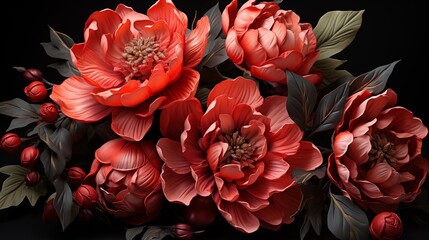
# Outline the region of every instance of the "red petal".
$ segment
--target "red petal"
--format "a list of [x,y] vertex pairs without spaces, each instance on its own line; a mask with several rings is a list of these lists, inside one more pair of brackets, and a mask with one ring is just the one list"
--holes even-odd
[[356,137],[350,145],[347,154],[349,157],[359,165],[366,163],[369,157],[369,151],[371,150],[372,146],[370,140],[370,136],[366,135],[362,135],[364,136]]
[[227,134],[231,134],[234,132],[235,128],[235,126],[233,118],[230,114],[220,114],[219,117],[219,123],[221,131],[221,133]]
[[207,105],[209,105],[219,96],[224,95],[230,98],[235,99],[237,103],[243,103],[248,105],[254,108],[261,106],[263,102],[263,99],[255,82],[251,80],[246,79],[242,77],[238,77],[233,80],[226,80],[222,81],[215,86],[211,91],[208,97],[207,101]]
[[171,32],[176,32],[183,36],[185,36],[186,31],[187,27],[187,16],[182,12],[177,9],[172,2],[164,0],[159,0],[152,6],[148,9],[147,14],[150,19],[156,21],[163,21],[163,20],[167,23],[169,27]]
[[59,104],[62,112],[67,116],[71,118],[79,121],[88,122],[94,122],[100,120],[105,117],[111,113],[111,108],[103,105],[99,103],[95,100],[91,94],[94,89],[94,86],[90,85],[83,80],[85,79],[78,77],[74,76],[67,79],[60,85],[55,85],[50,96],[52,100]]
[[105,147],[104,150],[108,152],[103,154],[110,154],[111,164],[113,169],[121,171],[128,171],[136,169],[140,167],[148,162],[147,156],[146,156],[144,151],[142,151],[142,143],[133,142],[129,142],[122,139],[117,141],[123,141],[122,148],[113,150],[113,148],[109,148]]
[[219,164],[223,158],[224,155],[227,150],[228,146],[228,144],[223,142],[217,142],[213,144],[212,144],[208,150],[207,151],[207,160],[213,172],[217,172],[218,171],[217,169]]
[[143,117],[136,115],[136,109],[130,108],[116,108],[112,113],[112,120],[111,127],[114,132],[123,138],[130,141],[138,141],[142,140],[145,135],[150,128],[152,124],[154,116],[152,115],[147,117]]
[[333,147],[334,153],[336,157],[340,157],[344,155],[348,149],[349,145],[353,142],[354,139],[353,136],[349,131],[345,131],[340,133],[335,136],[335,141],[334,139]]
[[226,37],[225,44],[226,51],[228,56],[231,60],[233,62],[236,64],[240,64],[243,62],[244,58],[244,51],[242,47],[241,47],[235,30],[234,29],[230,29]]
[[188,68],[183,68],[180,77],[176,81],[165,88],[160,94],[160,95],[168,97],[163,104],[162,108],[166,107],[169,104],[175,101],[188,99],[194,96],[197,90],[200,77],[200,73],[195,70]]
[[247,191],[253,195],[259,198],[263,199],[267,199],[274,193],[283,191],[296,183],[287,175],[283,175],[283,176],[277,179],[273,180],[269,180],[264,178],[260,178],[252,185],[247,188]]
[[281,156],[274,154],[267,154],[266,158],[264,160],[265,168],[263,176],[267,179],[272,180],[277,179],[281,177],[286,174],[286,173],[289,169],[289,165]]
[[197,23],[196,28],[192,30],[186,40],[186,43],[184,55],[184,66],[186,67],[193,68],[197,66],[201,61],[203,57],[208,40],[208,36],[210,29],[210,23],[208,17],[204,15]]
[[250,71],[252,75],[253,76],[259,79],[268,81],[277,82],[282,84],[286,84],[286,74],[284,69],[279,68],[273,64],[264,64],[266,65],[259,66],[255,66],[255,65],[251,66]]
[[206,161],[206,153],[200,148],[200,144],[201,133],[199,127],[199,118],[194,114],[190,114],[186,120],[185,119],[184,130],[181,136],[182,150],[183,155],[187,161],[188,161],[193,165],[198,165]]
[[85,41],[87,41],[89,32],[89,29],[94,30],[96,30],[96,36],[99,40],[103,34],[114,33],[118,27],[122,22],[121,18],[117,13],[110,9],[105,9],[103,10],[94,12],[94,13],[90,15],[90,16],[85,23],[84,29],[85,29],[84,37]]
[[240,178],[244,177],[244,173],[241,171],[241,167],[240,164],[227,164],[221,167],[216,175],[217,176],[229,182],[240,179]]
[[240,191],[240,194],[238,200],[237,198],[237,202],[242,204],[245,208],[252,212],[259,210],[266,207],[270,204],[268,200],[258,198],[250,194],[245,191]]
[[292,155],[296,154],[303,136],[303,131],[294,123],[290,124],[286,124],[281,127],[277,132],[267,134],[268,144],[268,151],[279,154],[285,157],[288,155]]
[[158,140],[157,146],[158,154],[168,167],[173,171],[179,174],[186,174],[190,172],[190,164],[187,160],[183,158],[181,144],[178,142],[171,140],[167,138],[162,138]]
[[214,177],[216,185],[218,189],[218,192],[222,199],[228,201],[232,202],[237,200],[239,196],[239,193],[236,185],[235,184],[235,183],[226,182],[222,177],[217,176],[217,173]]
[[214,179],[212,170],[210,168],[206,162],[201,162],[201,164],[197,165],[192,165],[191,167],[192,175],[196,182],[195,187],[198,194],[199,195],[204,196],[208,196],[213,192],[214,186]]
[[372,182],[375,183],[382,183],[388,180],[392,174],[392,167],[387,163],[386,163],[382,162],[384,163],[379,163],[377,164],[367,172],[366,177],[367,180]]
[[237,1],[238,0],[233,0],[232,2],[227,5],[222,13],[222,28],[224,33],[227,34],[229,29],[233,26],[234,21],[236,17],[238,4]]
[[265,28],[258,28],[258,40],[261,45],[267,54],[267,58],[270,59],[278,56],[279,54],[279,49],[277,43],[277,38],[275,34],[271,31]]
[[289,163],[291,166],[291,168],[298,168],[303,169],[307,171],[313,170],[320,166],[322,164],[323,160],[322,154],[319,150],[313,143],[305,141],[302,141],[298,150],[295,155],[287,156],[284,160]]
[[228,97],[226,96],[220,96],[215,99],[215,100],[211,102],[207,109],[205,114],[202,116],[201,121],[202,132],[206,132],[209,127],[214,123],[219,120],[219,115],[222,114],[231,114],[233,109],[236,104],[236,100]]
[[263,105],[258,108],[257,110],[270,119],[270,123],[271,129],[272,132],[276,132],[281,129],[282,125],[293,123],[286,109],[286,104],[287,98],[282,96],[270,96],[266,98],[265,99]]
[[260,224],[258,218],[253,215],[252,213],[239,203],[230,202],[226,201],[221,201],[218,205],[219,210],[225,219],[234,227],[243,232],[250,233],[255,232],[259,228]]
[[262,10],[254,6],[249,6],[249,7],[242,9],[241,7],[240,11],[239,15],[238,13],[234,21],[234,28],[237,33],[237,35],[239,38],[248,31],[249,27],[260,14]]
[[178,174],[173,171],[164,164],[161,176],[162,186],[165,197],[171,202],[180,203],[184,204],[188,206],[193,198],[197,195],[195,188],[195,180],[193,179],[191,174]]

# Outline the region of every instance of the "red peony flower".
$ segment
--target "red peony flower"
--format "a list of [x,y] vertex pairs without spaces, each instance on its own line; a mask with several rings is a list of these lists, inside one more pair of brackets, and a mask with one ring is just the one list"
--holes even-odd
[[201,18],[189,35],[186,35],[188,20],[186,15],[177,9],[171,1],[160,0],[148,9],[146,16],[120,3],[115,10],[107,9],[93,13],[86,22],[85,26],[84,43],[76,44],[71,48],[72,57],[75,65],[83,77],[74,76],[67,79],[60,85],[54,86],[51,98],[60,105],[62,112],[69,117],[84,122],[96,122],[112,113],[112,121],[111,128],[124,139],[137,141],[141,140],[152,124],[154,111],[160,108],[164,108],[176,100],[182,100],[194,96],[199,80],[199,73],[192,69],[202,60],[207,42],[210,25],[207,17]]
[[255,0],[248,0],[237,12],[237,0],[233,0],[224,10],[222,16],[222,24],[223,30],[226,35],[226,50],[229,57],[236,65],[249,71],[251,75],[259,79],[282,84],[286,84],[286,69],[303,76],[315,84],[317,84],[321,79],[320,73],[312,73],[311,68],[319,56],[319,52],[316,48],[316,39],[311,26],[309,23],[300,23],[300,18],[297,14],[290,10],[281,10],[277,4],[272,2],[264,2],[254,5]]
[[209,94],[207,102],[208,108],[204,114],[198,100],[193,99],[177,102],[162,111],[160,122],[160,129],[165,138],[161,138],[157,144],[158,153],[165,163],[161,174],[163,191],[169,201],[188,205],[195,196],[212,196],[221,214],[230,224],[241,231],[249,233],[257,230],[260,226],[276,228],[283,224],[291,223],[301,204],[302,193],[290,175],[294,168],[309,170],[316,169],[322,162],[321,152],[310,142],[302,141],[303,133],[300,129],[290,118],[286,110],[286,96],[273,96],[263,99],[254,81],[239,77],[234,80],[225,80],[215,86]]
[[95,177],[96,188],[99,196],[99,202],[105,212],[129,224],[140,225],[156,217],[162,207],[163,197],[161,189],[160,172],[162,163],[156,151],[154,144],[146,141],[138,142],[131,142],[120,138],[109,141],[96,150],[95,159],[92,164],[90,172],[87,177],[87,179]]
[[401,219],[396,213],[390,212],[383,212],[376,215],[373,219],[370,225],[370,233],[374,240],[396,240],[401,238],[403,231],[403,227]]
[[429,132],[420,119],[414,117],[410,111],[402,107],[396,106],[397,96],[392,90],[388,89],[384,93],[374,96],[367,90],[360,91],[349,97],[345,107],[344,116],[336,128],[333,138],[333,150],[328,163],[328,175],[334,184],[341,189],[344,195],[358,204],[365,209],[369,209],[376,213],[395,210],[401,202],[412,202],[420,192],[420,188],[425,180],[428,168],[428,162],[421,155],[422,140]]

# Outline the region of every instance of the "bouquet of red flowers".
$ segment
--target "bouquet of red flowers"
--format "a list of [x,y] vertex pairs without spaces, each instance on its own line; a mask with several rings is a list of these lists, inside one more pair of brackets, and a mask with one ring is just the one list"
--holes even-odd
[[397,93],[386,85],[399,59],[360,74],[353,74],[339,67],[345,62],[334,57],[352,43],[362,24],[364,10],[339,10],[326,12],[315,25],[308,23],[281,1],[265,2],[251,0],[244,2],[233,0],[221,7],[217,3],[201,16],[188,16],[170,0],[158,0],[143,13],[121,3],[114,8],[101,9],[90,14],[84,24],[82,42],[77,43],[65,33],[49,27],[50,39],[41,45],[54,62],[48,66],[64,78],[60,81],[48,80],[42,70],[20,66],[13,67],[27,83],[24,89],[25,99],[19,97],[0,102],[0,113],[11,119],[1,139],[1,150],[16,157],[16,162],[0,167],[0,172],[6,176],[0,192],[0,210],[16,206],[27,200],[33,206],[43,201],[42,217],[45,221],[60,223],[63,231],[72,225],[95,222],[108,226],[114,223],[123,226],[125,239],[200,238],[219,228],[218,222],[223,222],[234,231],[249,237],[259,231],[277,232],[284,231],[301,238],[322,236],[324,232],[338,239],[400,239],[403,232],[401,218],[411,211],[429,209],[425,188],[429,162],[422,154],[423,141],[429,130],[413,112],[399,105]]

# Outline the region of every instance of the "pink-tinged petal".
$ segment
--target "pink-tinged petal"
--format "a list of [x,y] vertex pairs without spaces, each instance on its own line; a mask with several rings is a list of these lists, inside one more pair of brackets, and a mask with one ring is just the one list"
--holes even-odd
[[244,103],[254,108],[260,107],[263,103],[263,99],[255,82],[251,80],[246,79],[242,77],[238,77],[233,80],[226,80],[222,81],[215,86],[211,91],[208,97],[207,101],[207,105],[209,105],[219,96],[223,95],[235,99],[237,103]]
[[244,173],[242,172],[240,164],[228,164],[221,166],[216,174],[216,176],[221,178],[227,181],[228,182],[232,182],[232,181],[240,179],[244,177]]
[[219,165],[223,158],[226,151],[227,151],[228,145],[227,143],[223,142],[217,142],[213,144],[212,144],[208,150],[207,151],[207,160],[213,172],[216,172]]
[[126,80],[123,74],[119,72],[115,72],[112,65],[106,61],[107,60],[102,57],[102,53],[89,49],[85,49],[83,54],[81,58],[77,61],[76,66],[84,78],[98,85],[99,87],[107,89],[119,86],[121,84]]
[[401,183],[404,182],[412,181],[416,179],[416,177],[412,174],[408,172],[402,172],[400,173],[401,177]]
[[139,88],[141,84],[140,81],[136,80],[130,80],[125,84],[120,87],[106,90],[102,91],[99,90],[101,89],[96,89],[92,94],[94,98],[95,99],[100,103],[107,106],[116,107],[120,107],[122,106],[121,95],[124,93],[130,92],[134,91]]
[[282,156],[275,154],[267,154],[263,161],[265,165],[265,170],[263,176],[267,179],[272,180],[277,179],[281,177],[286,174],[287,171],[289,170],[290,166],[282,157]]
[[84,122],[94,122],[102,119],[107,116],[112,112],[111,108],[103,105],[99,103],[95,100],[91,94],[94,90],[94,86],[90,85],[83,80],[85,79],[75,76],[65,79],[62,84],[58,85],[54,85],[50,98],[58,104],[59,104],[63,113],[67,116],[73,119]]
[[111,127],[114,132],[123,138],[130,141],[139,141],[143,139],[143,138],[150,128],[152,124],[154,116],[152,115],[147,117],[143,117],[136,115],[136,109],[132,108],[115,108],[112,113],[112,120]]
[[239,179],[236,180],[236,183],[239,188],[241,188],[245,189],[246,187],[251,185],[258,180],[261,175],[265,172],[265,163],[262,161],[256,161],[254,164],[253,162],[254,168],[243,168],[242,171],[243,171],[245,175],[243,178]]
[[234,29],[230,29],[226,37],[225,44],[226,51],[228,56],[233,62],[237,64],[241,64],[243,62],[244,58],[244,51],[239,42],[236,31]]
[[177,33],[173,33],[173,37],[168,47],[166,55],[167,59],[164,59],[164,62],[169,62],[167,74],[172,81],[173,82],[179,78],[183,69],[183,51],[184,53],[183,45],[184,45],[183,41],[184,41],[182,36],[178,35]]
[[267,199],[274,193],[282,192],[291,186],[295,184],[294,180],[290,178],[291,177],[287,175],[283,175],[283,176],[277,179],[273,180],[269,180],[265,178],[259,178],[253,185],[249,186],[248,186],[247,190],[248,192],[256,197],[263,199]]
[[227,34],[229,29],[233,26],[234,21],[236,17],[238,4],[237,1],[238,0],[232,0],[231,3],[230,3],[227,5],[222,13],[222,28],[224,33]]
[[94,184],[94,178],[97,173],[102,166],[102,164],[96,159],[95,158],[92,162],[89,173],[87,175],[84,181],[87,184]]
[[299,148],[295,155],[287,156],[284,160],[289,163],[292,169],[293,168],[299,168],[308,171],[314,170],[322,164],[323,160],[322,154],[319,150],[313,143],[305,141],[302,141]]
[[151,98],[151,101],[146,101],[139,105],[138,109],[136,111],[136,115],[143,117],[148,117],[154,114],[155,111],[159,109],[162,104],[166,99],[167,98],[163,96],[159,96],[153,100]]
[[358,137],[362,136],[366,134],[369,134],[371,128],[377,121],[377,119],[372,119],[371,121],[367,122],[363,122],[358,125],[354,128],[352,128],[350,129],[354,137]]
[[383,188],[383,192],[387,195],[393,198],[398,198],[404,195],[405,194],[405,190],[402,184],[396,184],[389,188]]
[[421,120],[421,119],[414,117],[412,112],[402,107],[394,107],[387,110],[387,113],[383,113],[382,115],[391,114],[393,119],[390,125],[390,129],[395,132],[395,135],[399,138],[405,138],[410,137],[414,135],[422,139],[426,137],[428,133],[428,129],[424,125]]
[[105,184],[109,174],[110,174],[112,170],[112,166],[108,165],[110,166],[102,166],[97,173],[95,179],[96,184],[100,185]]
[[353,160],[348,157],[348,155],[344,155],[342,158],[342,161],[344,165],[347,169],[349,171],[350,177],[352,180],[356,180],[358,178],[359,172],[357,163]]
[[316,51],[312,52],[304,58],[304,59],[299,69],[295,72],[300,75],[304,75],[309,73],[312,66],[313,66],[317,59],[320,54],[320,52],[319,51]]
[[239,38],[248,31],[249,27],[260,14],[262,10],[254,6],[249,6],[249,7],[242,10],[236,17],[234,21],[234,28],[237,33],[237,35]]
[[158,21],[154,23],[153,23],[149,21],[138,21],[134,23],[134,25],[140,36],[140,37],[144,39],[149,38],[154,38],[155,42],[160,45],[159,46],[158,51],[162,51],[166,49],[169,45],[171,40],[171,34],[168,28],[168,24],[166,22],[162,21]]
[[220,114],[219,117],[219,121],[221,132],[221,133],[228,134],[232,134],[235,130],[235,126],[233,117],[229,114]]
[[361,191],[364,194],[371,198],[378,198],[383,197],[384,194],[381,191],[379,187],[375,184],[366,180],[357,180],[356,182],[358,185]]
[[367,180],[372,182],[375,183],[382,183],[386,181],[391,177],[392,173],[392,167],[387,163],[383,162],[377,164],[367,172],[366,177]]
[[258,218],[256,217],[243,206],[239,203],[230,202],[226,201],[221,201],[218,207],[220,211],[223,216],[231,225],[237,229],[246,233],[250,233],[255,232],[259,228],[260,224]]
[[191,113],[185,121],[184,127],[184,131],[182,133],[180,138],[181,140],[182,153],[186,160],[190,162],[193,165],[197,165],[202,163],[206,161],[206,153],[201,149],[199,144],[201,136],[199,125],[199,121],[200,117],[195,114]]
[[302,130],[294,123],[290,124],[284,124],[278,131],[274,133],[270,132],[267,137],[268,141],[268,151],[277,153],[285,157],[288,155],[294,155],[300,146],[300,142],[304,134]]
[[301,53],[300,44],[301,43],[298,36],[297,36],[298,34],[294,35],[296,34],[290,29],[287,29],[286,32],[286,37],[281,46],[280,44],[280,52],[292,51],[296,51]]
[[185,36],[186,31],[188,23],[187,22],[187,16],[182,12],[177,9],[172,2],[164,0],[159,0],[152,6],[148,9],[147,14],[150,19],[156,21],[165,21],[168,25],[171,32],[176,32],[183,36]]
[[118,4],[118,5],[115,10],[116,13],[122,18],[123,22],[127,21],[128,20],[132,22],[143,20],[149,20],[149,19],[146,15],[139,13],[135,11],[130,7],[126,6],[123,4]]
[[163,136],[175,140],[180,140],[180,136],[184,130],[184,124],[186,119],[190,113],[195,113],[198,117],[203,115],[201,104],[196,98],[192,98],[188,100],[178,101],[173,103],[167,108],[163,109],[160,116],[160,130]]
[[[104,35],[101,42],[105,45],[102,47],[107,60],[113,65],[120,68],[119,69],[123,68],[124,61],[124,57],[122,55],[124,52],[125,46],[131,42],[134,37],[130,29],[131,22],[127,21],[123,24],[116,30],[116,34],[114,36],[110,35]],[[123,72],[125,76],[129,73]]]
[[250,106],[246,104],[239,104],[235,106],[231,115],[234,122],[234,125],[235,129],[241,129],[243,126],[248,125],[251,120],[257,119],[262,117],[254,111],[251,106]]
[[257,65],[261,65],[268,59],[268,55],[266,51],[258,40],[259,38],[258,30],[252,29],[250,29],[250,30],[246,32],[240,40],[240,44],[244,51],[244,60],[247,66]]
[[265,156],[267,152],[268,147],[267,146],[267,140],[264,134],[265,132],[265,125],[262,123],[258,121],[254,121],[249,124],[250,125],[243,126],[240,130],[240,132],[241,136],[245,138],[248,142],[252,144],[255,149],[253,152],[252,156],[253,160],[258,160]]
[[359,165],[366,163],[369,157],[369,152],[372,148],[370,136],[368,135],[364,135],[359,137],[354,138],[353,142],[350,145],[347,152],[347,155],[354,161]]
[[237,187],[234,183],[227,182],[226,183],[222,177],[217,176],[217,174],[215,174],[214,177],[215,181],[218,191],[219,195],[221,196],[222,200],[231,201],[235,201],[238,199],[239,195],[239,193]]
[[214,184],[215,184],[212,170],[210,168],[207,163],[203,162],[201,164],[197,165],[192,165],[191,167],[191,171],[192,175],[196,182],[195,187],[198,194],[199,195],[204,196],[208,196],[213,193],[214,188]]
[[161,181],[164,194],[167,200],[171,202],[177,203],[181,203],[189,206],[190,203],[193,197],[197,195],[195,188],[195,180],[193,179],[191,174],[178,174],[173,171],[164,165],[162,169],[161,177]]
[[110,148],[105,150],[110,152],[112,156],[111,158],[111,164],[113,169],[120,171],[128,171],[137,169],[147,163],[148,159],[142,150],[142,142],[129,142],[123,139],[119,141],[125,142],[120,150],[116,152],[112,152]]
[[348,131],[344,131],[336,135],[335,138],[333,145],[334,145],[334,151],[335,157],[340,157],[344,155],[347,151],[349,147],[349,146],[353,141],[354,139],[353,134]]
[[208,17],[204,15],[197,23],[196,28],[192,30],[186,40],[186,43],[184,55],[184,66],[186,67],[193,68],[198,65],[201,61],[204,55],[205,50],[208,40],[208,36],[210,29],[210,23]]
[[270,123],[271,129],[272,132],[276,132],[282,128],[285,124],[289,124],[293,123],[293,122],[288,113],[285,106],[286,106],[287,97],[281,96],[270,96],[266,98],[265,99],[263,105],[258,108],[257,109],[257,110],[270,119]]
[[84,37],[85,41],[87,41],[89,36],[89,30],[96,30],[96,35],[94,35],[95,38],[96,36],[99,40],[103,34],[112,33],[114,33],[118,27],[122,22],[120,15],[110,9],[104,9],[104,10],[93,12],[95,13],[91,14],[85,23],[84,30],[85,28]]
[[277,38],[275,34],[271,31],[265,28],[258,28],[258,40],[267,54],[268,59],[279,56],[279,49],[277,45]]
[[281,21],[276,20],[278,21],[275,21],[271,30],[276,36],[277,38],[277,42],[279,46],[281,46],[283,45],[285,40],[286,40],[286,33],[287,31],[286,24],[281,22]]
[[344,112],[343,117],[338,124],[336,129],[339,129],[343,127],[348,128],[349,124],[350,118],[354,111],[364,100],[368,98],[372,95],[369,91],[365,89],[358,92],[350,96],[349,96],[344,108]]
[[190,163],[184,159],[182,155],[182,151],[180,142],[174,141],[167,138],[162,138],[158,140],[157,146],[157,150],[160,157],[171,170],[179,174],[186,174],[190,172]]
[[257,211],[268,206],[270,203],[269,201],[264,199],[260,199],[250,194],[245,191],[240,191],[240,193],[239,197],[236,201],[239,203],[240,203],[247,209],[252,212]]
[[290,10],[287,10],[284,14],[284,18],[286,22],[287,23],[291,25],[298,25],[300,23],[300,19],[299,15],[298,15],[294,12]]
[[138,169],[132,177],[131,182],[128,186],[129,191],[138,196],[142,198],[144,198],[153,191],[153,190],[161,187],[160,176],[160,171],[154,168],[149,164],[145,164],[144,166]]
[[125,146],[128,142],[123,140],[122,138],[118,138],[109,141],[105,143],[99,148],[95,151],[95,159],[99,162],[103,164],[108,164],[109,166],[112,162],[116,152],[120,152],[122,148],[126,147]]
[[214,123],[219,120],[219,115],[222,114],[231,114],[234,107],[237,103],[235,99],[227,97],[228,96],[223,95],[218,97],[209,103],[208,107],[205,113],[202,117],[201,120],[201,124],[202,132],[206,132],[207,129]]
[[286,84],[286,74],[284,69],[279,69],[276,65],[272,64],[267,64],[260,66],[256,66],[254,65],[250,67],[250,71],[252,75],[253,76],[259,79],[269,81],[276,82],[284,84]]
[[[378,183],[378,186],[383,189],[386,188],[390,188],[395,185],[399,185],[401,183],[402,177],[397,171],[390,166],[389,166],[391,169],[391,173],[385,181]],[[389,174],[387,173],[380,173],[380,175],[383,174]],[[388,170],[384,170],[387,171],[388,173]],[[386,163],[385,163],[385,164],[389,165]]]
[[194,96],[197,90],[200,77],[200,73],[195,70],[188,68],[183,68],[180,77],[176,81],[165,88],[160,94],[160,95],[168,97],[161,107],[161,108],[165,108],[171,103],[175,101],[188,99]]

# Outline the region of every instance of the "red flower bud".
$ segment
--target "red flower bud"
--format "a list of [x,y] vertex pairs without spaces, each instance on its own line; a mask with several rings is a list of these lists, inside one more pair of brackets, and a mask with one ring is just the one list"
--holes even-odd
[[24,91],[29,101],[34,102],[40,102],[46,98],[47,94],[47,90],[43,82],[39,81],[34,81],[32,82],[24,88]]
[[58,215],[54,207],[54,198],[50,199],[45,203],[44,208],[42,215],[42,220],[47,221],[58,221],[59,219]]
[[74,199],[77,205],[78,205],[83,208],[91,208],[95,207],[97,203],[98,195],[96,191],[92,186],[84,184],[83,184],[79,186],[79,187],[74,193]]
[[31,187],[37,185],[40,181],[41,177],[39,172],[35,171],[34,171],[27,173],[25,176],[25,180],[24,180],[26,185]]
[[206,197],[196,196],[191,200],[190,205],[186,209],[185,214],[185,218],[189,224],[196,228],[203,228],[208,226],[213,223],[217,215],[217,208],[212,198],[210,197]]
[[185,223],[179,223],[172,226],[174,234],[177,239],[185,240],[189,240],[192,239],[193,235],[193,230],[191,226]]
[[68,169],[67,174],[67,181],[71,187],[76,188],[83,183],[86,176],[86,173],[79,167],[72,167]]
[[42,81],[44,77],[43,73],[39,70],[34,68],[29,68],[31,69],[26,69],[23,74],[23,75],[27,80],[31,82],[36,81]]
[[1,139],[1,143],[0,147],[7,153],[13,153],[17,152],[19,148],[21,143],[22,143],[21,139],[17,134],[13,133],[6,133]]
[[401,238],[403,232],[403,228],[402,223],[400,217],[396,214],[392,212],[383,212],[376,215],[373,219],[370,225],[370,233],[372,237],[376,240],[393,240]]
[[44,103],[40,106],[39,111],[39,113],[41,117],[44,122],[49,123],[55,122],[58,118],[59,115],[57,107],[52,103]]
[[36,148],[32,146],[27,146],[29,147],[24,148],[20,156],[20,161],[22,166],[28,168],[32,168],[38,163],[39,159],[39,150]]

